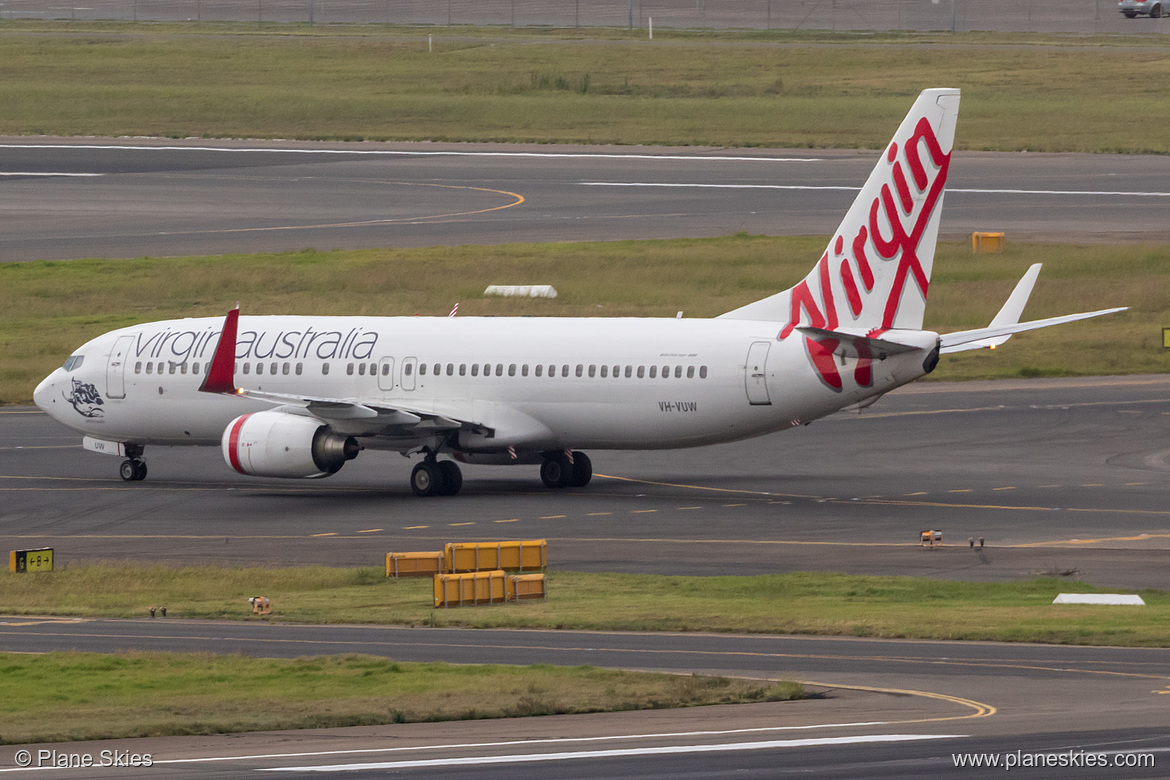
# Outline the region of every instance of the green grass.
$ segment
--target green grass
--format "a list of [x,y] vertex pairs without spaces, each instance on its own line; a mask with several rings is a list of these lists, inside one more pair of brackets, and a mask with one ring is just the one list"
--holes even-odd
[[[966,583],[907,577],[876,577],[814,572],[758,576],[697,577],[559,572],[549,574],[548,600],[494,606],[434,609],[431,579],[385,580],[380,569],[288,568],[237,568],[105,564],[68,567],[48,574],[0,574],[0,614],[42,614],[83,616],[144,617],[150,606],[167,605],[171,617],[250,619],[319,623],[351,623],[637,631],[703,631],[749,633],[785,633],[960,640],[984,640],[1166,647],[1170,642],[1165,627],[1170,616],[1170,594],[1154,590],[1140,591],[1148,607],[1128,608],[1050,604],[1059,592],[1103,592],[1083,583],[1052,579],[1004,583]],[[272,617],[252,618],[246,596],[268,595],[273,607]]]
[[[881,147],[920,89],[931,86],[961,86],[965,93],[957,145],[961,149],[1170,153],[1170,93],[1155,79],[1133,77],[1135,51],[1146,73],[1167,69],[1170,52],[1146,39],[1097,36],[1045,39],[1041,36],[877,36],[764,33],[670,34],[649,46],[621,31],[492,34],[492,39],[470,37],[467,31],[381,30],[324,34],[283,27],[283,34],[246,34],[230,25],[231,34],[193,34],[194,27],[27,25],[5,23],[0,35],[0,134],[107,135],[620,143],[803,147]],[[436,50],[427,53],[427,32],[436,33]]]
[[[189,316],[221,316],[238,300],[246,314],[445,315],[457,300],[462,315],[639,316],[713,316],[792,285],[807,273],[824,247],[825,239],[739,236],[712,239],[323,252],[309,251],[272,255],[18,263],[0,264],[0,403],[29,403],[34,385],[85,341],[115,328],[146,321]],[[1047,262],[1025,314],[1034,318],[1121,305],[1133,306],[1132,312],[1020,335],[994,353],[984,351],[945,358],[932,378],[958,379],[1077,374],[1157,373],[1170,371],[1170,354],[1161,347],[1161,327],[1170,323],[1170,246],[1037,245],[1010,243],[1005,254],[972,256],[966,243],[943,243],[938,250],[925,326],[945,331],[987,325],[1030,262]],[[549,283],[560,292],[555,300],[483,298],[483,289],[491,283]]]
[[800,684],[760,682],[721,677],[636,673],[584,667],[461,665],[434,663],[399,663],[380,657],[349,655],[287,659],[260,659],[237,655],[159,653],[95,654],[63,652],[38,655],[0,653],[0,742],[8,744],[346,726],[632,710],[795,699],[804,696]]

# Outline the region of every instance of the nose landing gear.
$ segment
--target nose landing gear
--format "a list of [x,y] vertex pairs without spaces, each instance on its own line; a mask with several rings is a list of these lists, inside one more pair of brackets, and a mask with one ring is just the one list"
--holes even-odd
[[122,462],[119,471],[120,477],[125,481],[143,481],[147,475],[147,465],[142,459],[144,448],[141,444],[125,443],[123,450],[128,459]]
[[122,462],[119,473],[121,477],[124,481],[141,481],[146,478],[148,471],[146,463],[138,458],[132,458]]

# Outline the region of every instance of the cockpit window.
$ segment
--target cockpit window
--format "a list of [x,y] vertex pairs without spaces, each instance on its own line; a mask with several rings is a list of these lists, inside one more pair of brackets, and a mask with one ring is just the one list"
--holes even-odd
[[65,362],[63,366],[64,370],[68,372],[74,371],[82,365],[84,359],[84,355],[71,355]]

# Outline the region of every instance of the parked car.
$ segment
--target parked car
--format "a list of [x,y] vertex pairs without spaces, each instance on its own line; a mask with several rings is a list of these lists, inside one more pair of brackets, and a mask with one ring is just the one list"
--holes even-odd
[[1119,0],[1118,5],[1119,11],[1127,18],[1134,18],[1140,14],[1144,15],[1148,15],[1152,18],[1158,18],[1162,16],[1163,12],[1163,0]]

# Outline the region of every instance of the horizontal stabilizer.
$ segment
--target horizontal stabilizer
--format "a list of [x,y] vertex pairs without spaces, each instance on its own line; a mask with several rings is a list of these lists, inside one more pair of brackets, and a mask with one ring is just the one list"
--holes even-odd
[[1027,322],[956,332],[940,336],[940,351],[944,354],[982,348],[994,348],[1013,334],[1124,311],[1129,307],[1120,307],[1090,312],[1059,316]]
[[866,331],[859,329],[847,329],[831,330],[809,326],[799,326],[795,329],[815,340],[836,340],[838,345],[831,351],[837,355],[849,358],[872,358],[883,359],[890,355],[905,353],[923,349],[921,344],[908,343],[897,340],[896,331],[888,331],[883,334],[884,338],[877,338],[866,335]]

